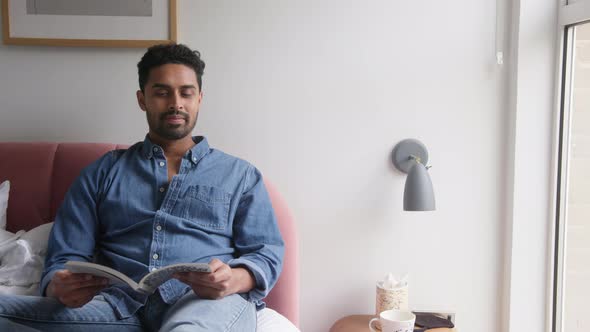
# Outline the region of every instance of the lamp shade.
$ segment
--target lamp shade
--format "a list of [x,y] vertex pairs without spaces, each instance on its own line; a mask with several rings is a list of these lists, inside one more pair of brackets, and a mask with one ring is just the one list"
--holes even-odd
[[435,210],[435,201],[432,183],[427,170],[423,164],[419,162],[413,162],[414,165],[409,170],[405,185],[403,203],[405,211],[431,211]]

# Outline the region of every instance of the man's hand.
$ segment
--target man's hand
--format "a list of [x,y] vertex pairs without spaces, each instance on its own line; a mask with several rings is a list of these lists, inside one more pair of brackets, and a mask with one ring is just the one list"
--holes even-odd
[[75,308],[83,306],[87,303],[102,289],[108,285],[108,279],[92,276],[94,275],[79,273],[73,273],[67,270],[60,270],[55,273],[46,290],[47,296],[55,298],[68,307]]
[[255,286],[255,279],[247,269],[243,268],[232,268],[228,265],[217,259],[213,259],[209,264],[212,272],[207,273],[199,272],[192,272],[176,273],[173,277],[190,286],[195,293],[201,298],[214,299],[219,299],[237,293],[244,293],[249,291]]

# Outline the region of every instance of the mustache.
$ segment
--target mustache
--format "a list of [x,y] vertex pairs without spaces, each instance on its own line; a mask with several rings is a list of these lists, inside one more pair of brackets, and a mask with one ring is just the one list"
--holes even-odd
[[166,117],[171,116],[179,116],[188,121],[188,113],[179,111],[177,110],[171,110],[167,112],[166,112],[161,115],[161,120],[165,120]]

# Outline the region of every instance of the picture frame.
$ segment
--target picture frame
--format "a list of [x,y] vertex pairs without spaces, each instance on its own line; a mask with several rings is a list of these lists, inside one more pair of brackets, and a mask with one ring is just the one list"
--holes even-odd
[[[115,13],[112,9],[99,2],[96,6],[103,6],[95,13],[85,13],[79,9],[66,8],[70,12],[64,13],[62,8],[44,8],[40,15],[34,0],[1,0],[3,43],[9,45],[33,45],[83,47],[101,47],[146,48],[157,44],[172,43],[177,42],[177,0],[142,0],[146,3],[138,4],[138,0],[116,0],[123,2],[128,1],[129,7],[128,14]],[[147,14],[134,7],[139,6],[152,6]]]

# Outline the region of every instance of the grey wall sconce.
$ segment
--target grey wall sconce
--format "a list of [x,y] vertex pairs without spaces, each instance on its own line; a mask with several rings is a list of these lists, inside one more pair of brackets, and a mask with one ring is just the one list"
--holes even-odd
[[394,148],[392,152],[392,161],[395,167],[400,171],[408,174],[405,185],[404,192],[403,205],[405,211],[431,211],[435,210],[435,198],[432,183],[428,171],[429,165],[427,168],[428,156],[428,151],[423,143],[415,139],[405,139],[398,143]]

